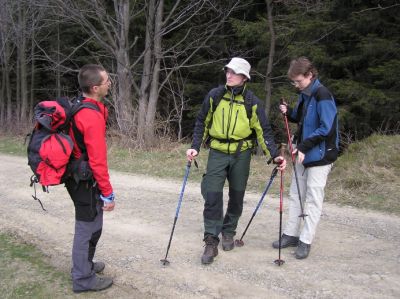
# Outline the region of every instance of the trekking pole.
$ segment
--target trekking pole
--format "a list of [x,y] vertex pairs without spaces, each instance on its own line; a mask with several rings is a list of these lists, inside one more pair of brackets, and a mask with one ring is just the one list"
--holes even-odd
[[243,238],[245,235],[251,223],[262,203],[264,198],[268,191],[273,181],[276,176],[278,171],[277,166],[273,169],[273,170],[269,181],[264,191],[263,192],[261,197],[245,229],[240,239],[236,239],[235,241],[235,245],[238,247],[240,247],[244,246]]
[[[303,213],[304,212],[303,201],[302,201],[299,183],[298,179],[298,175],[296,165],[296,159],[294,154],[293,153],[293,147],[291,139],[291,136],[286,113],[282,113],[284,119],[288,140],[292,164],[295,176],[296,185],[298,193],[299,202],[300,204],[301,212],[302,213],[298,216],[304,218],[309,215]],[[284,105],[284,98],[281,98],[280,103],[280,104]]]
[[[191,161],[188,161],[187,164],[185,173],[183,183],[181,190],[175,215],[173,225],[170,236],[165,257],[166,258],[159,260],[161,261],[163,265],[167,265],[170,263],[167,259],[168,254],[170,247],[173,235],[178,217],[182,201],[185,188],[189,174],[190,169],[191,165]],[[194,163],[197,168],[198,168],[197,162],[194,159]]]
[[[281,266],[285,261],[281,259],[281,250],[282,230],[282,223],[283,203],[283,170],[280,170],[280,199],[279,212],[280,216],[279,225],[279,254],[278,259],[273,262],[279,266]],[[285,151],[286,145],[286,144],[281,143],[280,152],[281,152],[280,155],[283,156]]]

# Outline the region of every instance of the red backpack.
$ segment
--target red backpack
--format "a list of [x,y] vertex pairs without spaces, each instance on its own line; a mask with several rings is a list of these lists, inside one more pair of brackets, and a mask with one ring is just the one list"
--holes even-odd
[[[31,186],[37,183],[41,184],[45,192],[48,192],[48,186],[57,185],[63,183],[71,156],[74,144],[69,134],[70,127],[73,122],[73,116],[79,111],[84,108],[100,111],[96,105],[91,103],[82,102],[83,97],[79,97],[72,100],[64,97],[56,100],[44,101],[38,103],[34,109],[34,115],[35,125],[30,137],[27,149],[28,159],[28,164],[34,173],[31,178]],[[77,145],[82,149],[85,145]],[[34,198],[37,199],[35,194]]]

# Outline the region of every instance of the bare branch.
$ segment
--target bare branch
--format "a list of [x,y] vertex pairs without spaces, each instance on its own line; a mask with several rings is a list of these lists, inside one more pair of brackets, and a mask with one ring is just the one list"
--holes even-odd
[[400,6],[400,3],[397,3],[389,6],[383,7],[379,4],[375,7],[365,9],[360,11],[354,12],[351,13],[353,14],[361,14],[368,11],[381,10],[391,9],[391,8],[395,7]]

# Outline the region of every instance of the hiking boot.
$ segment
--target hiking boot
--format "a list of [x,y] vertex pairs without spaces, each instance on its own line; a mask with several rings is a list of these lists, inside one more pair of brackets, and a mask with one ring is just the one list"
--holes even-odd
[[[299,239],[298,237],[290,236],[283,234],[282,233],[281,242],[281,248],[285,248],[291,246],[295,247],[296,246],[298,245]],[[272,242],[272,247],[278,249],[279,247],[279,240]]]
[[113,283],[113,279],[109,277],[97,277],[96,275],[96,281],[94,285],[89,289],[83,290],[74,290],[74,293],[88,292],[91,291],[101,291],[106,289],[110,287]]
[[93,264],[92,268],[95,273],[99,273],[103,271],[105,267],[105,264],[102,262],[93,262]]
[[303,242],[299,240],[299,243],[295,253],[295,257],[298,259],[303,259],[308,257],[310,251],[311,245],[309,244],[303,243]]
[[205,249],[201,259],[202,264],[211,264],[216,256],[218,255],[218,243],[219,243],[218,239],[215,238],[211,236],[207,236],[204,240],[205,242]]
[[233,236],[227,235],[222,234],[222,249],[225,251],[229,251],[233,249],[234,247],[234,243]]

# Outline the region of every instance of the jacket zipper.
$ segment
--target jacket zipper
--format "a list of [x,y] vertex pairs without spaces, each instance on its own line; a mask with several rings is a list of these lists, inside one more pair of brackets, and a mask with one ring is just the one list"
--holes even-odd
[[224,108],[222,108],[222,134],[224,134]]
[[[228,140],[229,140],[229,132],[231,121],[233,107],[233,103],[234,95],[233,91],[232,91],[230,100],[229,109],[227,125],[226,138]],[[228,154],[230,154],[230,142],[228,141]]]
[[237,109],[236,112],[235,120],[233,128],[231,133],[233,136],[233,132],[234,133],[237,122],[238,117],[239,109]]
[[227,124],[226,139],[229,139],[229,131],[231,123],[232,112],[233,108],[233,103],[234,95],[232,91],[229,107],[228,120]]

